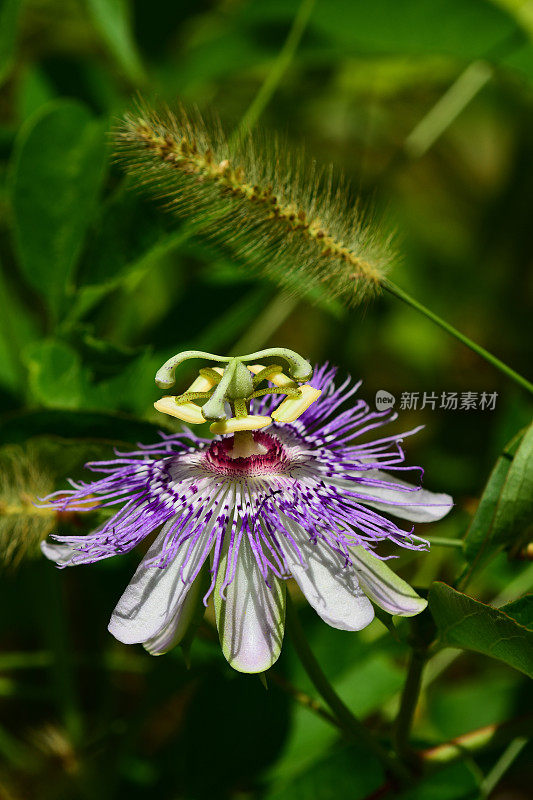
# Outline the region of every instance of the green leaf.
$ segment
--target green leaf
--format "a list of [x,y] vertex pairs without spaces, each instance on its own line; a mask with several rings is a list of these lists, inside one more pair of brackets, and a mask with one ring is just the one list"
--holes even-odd
[[119,372],[111,377],[90,386],[87,394],[86,405],[95,409],[101,409],[118,410],[143,414],[153,407],[153,403],[159,396],[155,383],[146,376],[152,376],[157,366],[151,353],[144,353],[130,363]]
[[118,444],[125,443],[153,443],[159,440],[158,432],[171,430],[164,419],[154,423],[137,419],[128,415],[103,412],[46,409],[40,410],[17,412],[3,415],[0,419],[0,444],[22,442],[28,437],[46,434],[61,436],[65,438],[91,438],[104,439]]
[[530,39],[533,39],[533,12],[531,4],[525,0],[494,0],[496,5],[500,6],[509,13],[509,15],[515,19],[520,27],[527,33]]
[[4,266],[0,262],[0,383],[12,389],[20,387],[25,377],[25,370],[22,359],[22,353],[25,347],[37,337],[37,327],[33,319],[28,313],[14,293],[9,283],[5,278]]
[[129,3],[124,0],[87,0],[89,11],[95,24],[105,41],[110,51],[126,77],[135,85],[144,83],[146,78],[139,54],[136,47],[131,28]]
[[508,444],[497,460],[485,487],[478,507],[467,532],[464,542],[464,554],[467,561],[472,565],[471,569],[478,566],[483,561],[490,556],[501,543],[502,533],[500,528],[496,528],[495,524],[498,506],[507,477],[522,436],[520,433]]
[[376,790],[385,780],[383,772],[378,762],[365,751],[354,747],[337,747],[322,759],[311,763],[307,770],[294,777],[291,781],[267,794],[267,800],[307,800],[311,797],[315,800],[338,800],[338,798],[350,798],[350,800],[361,800]]
[[514,545],[518,546],[526,541],[529,529],[533,522],[533,423],[525,433],[516,452],[508,472],[496,510],[493,528],[492,544],[497,546]]
[[530,631],[533,631],[533,594],[528,594],[516,600],[501,607],[500,610],[507,615],[513,618],[518,623],[522,625]]
[[19,13],[21,4],[19,0],[3,0],[0,10],[0,87],[9,75],[13,62],[16,47]]
[[[510,606],[499,609],[493,608],[457,591],[443,583],[435,582],[430,589],[429,598],[429,607],[439,631],[439,643],[443,646],[457,647],[481,653],[498,659],[533,678],[533,632],[507,612]],[[518,615],[522,617],[524,612],[521,608]]]
[[72,347],[65,343],[51,340],[45,340],[31,345],[25,351],[26,361],[29,373],[29,388],[31,396],[31,400],[35,403],[49,407],[70,409],[79,407],[86,392],[88,384],[88,376],[82,365],[80,357]]
[[397,800],[471,800],[478,796],[476,789],[477,785],[476,777],[468,765],[463,762],[449,765],[435,773],[428,776],[419,781],[415,786],[397,795]]
[[[370,9],[366,4],[353,2],[349,0],[334,0],[326,5],[318,3],[312,20],[323,30],[356,51],[398,52],[444,54],[471,59],[485,56],[487,50],[516,32],[519,28],[507,14],[481,0],[433,0],[430,7],[425,0],[403,0],[402,4],[389,0],[374,0]],[[465,30],[469,30],[469,36],[464,35]]]
[[81,251],[103,178],[106,149],[102,127],[84,106],[70,101],[57,101],[42,108],[23,126],[15,145],[11,169],[11,200],[13,211],[14,237],[23,273],[30,284],[46,298],[56,316],[65,303],[64,298],[71,288],[72,276]]
[[[470,675],[466,673],[461,675],[461,681],[451,680],[447,682],[434,683],[428,696],[425,717],[421,722],[431,738],[444,742],[464,734],[466,729],[475,730],[504,722],[512,718],[515,712],[515,703],[518,685],[526,682],[523,675],[511,670],[500,670],[494,671],[486,670],[483,682],[479,680],[479,672]],[[424,732],[418,727],[418,735],[424,738]],[[464,724],[468,719],[468,727]]]
[[[338,61],[340,53],[355,54],[381,53],[440,54],[466,59],[482,58],[496,45],[515,35],[517,48],[527,39],[521,28],[508,12],[482,0],[432,0],[431,5],[425,0],[374,0],[371,4],[349,0],[330,0],[326,3],[316,3],[309,25],[315,34],[321,33],[329,38],[334,46],[333,58]],[[266,14],[274,21],[291,18],[298,4],[296,0],[270,0],[266,11],[263,4],[243,3],[241,14],[244,19],[254,20],[257,25],[264,22]]]
[[179,244],[185,233],[176,229],[175,221],[163,214],[154,204],[147,201],[131,190],[126,181],[102,206],[83,257],[78,278],[80,283],[86,286],[107,286],[111,289],[133,272],[140,270],[145,266],[153,265],[164,254]]

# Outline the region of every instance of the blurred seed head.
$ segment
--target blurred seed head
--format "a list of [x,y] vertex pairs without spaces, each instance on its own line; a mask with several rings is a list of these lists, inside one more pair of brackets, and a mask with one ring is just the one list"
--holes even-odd
[[83,512],[100,511],[99,502],[91,497],[86,498],[85,507],[81,510],[69,510],[68,506],[61,511],[47,507],[40,500],[65,483],[66,475],[79,473],[85,463],[93,457],[109,453],[109,446],[83,441],[55,439],[51,437],[38,437],[21,445],[6,445],[0,448],[0,563],[15,568],[24,558],[41,557],[40,542],[56,529],[65,525],[80,529],[86,524]]
[[39,497],[44,497],[53,490],[53,480],[49,473],[40,466],[38,453],[31,444],[25,447],[11,444],[0,449],[0,560],[7,564],[16,565],[25,557],[39,554],[39,544],[53,529],[57,516],[54,509],[39,508],[35,505]]
[[140,103],[135,110],[126,115],[114,133],[116,156],[137,187],[152,194],[169,210],[193,222],[203,233],[227,245],[239,259],[267,274],[282,286],[294,292],[305,293],[318,288],[321,294],[353,304],[377,292],[394,257],[390,238],[351,198],[351,192],[342,179],[334,180],[332,171],[291,152],[278,138],[252,132],[227,138],[219,122],[206,123],[199,113],[180,107],[176,114],[169,110],[159,113]]

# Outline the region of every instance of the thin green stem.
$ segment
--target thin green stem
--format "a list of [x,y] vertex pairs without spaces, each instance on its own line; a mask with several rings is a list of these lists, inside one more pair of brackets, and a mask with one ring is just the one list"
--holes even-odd
[[415,712],[419,697],[422,684],[422,675],[427,656],[425,650],[413,649],[410,656],[407,675],[402,693],[399,712],[394,727],[393,736],[396,753],[402,758],[408,757],[412,752],[410,745],[410,735]]
[[480,60],[470,63],[466,68],[410,133],[404,144],[404,148],[407,155],[412,158],[420,158],[427,152],[444,132],[457,118],[471,101],[489,81],[493,74],[493,69],[488,63]]
[[263,346],[274,333],[290,315],[298,303],[299,299],[283,291],[275,296],[247,330],[228,352],[241,353],[251,352]]
[[290,64],[295,54],[313,9],[315,0],[302,0],[293,21],[286,40],[257,94],[243,116],[236,132],[239,133],[253,128],[257,121],[272,98],[282,78]]
[[360,721],[353,714],[337,694],[318,663],[307,641],[294,605],[287,592],[287,625],[297,654],[310,679],[318,692],[330,708],[345,733],[348,737],[364,744],[380,761],[389,774],[403,784],[412,782],[410,774],[401,762],[392,755],[388,753]]
[[385,279],[382,285],[384,289],[410,306],[425,316],[429,319],[465,345],[527,391],[533,394],[533,384],[523,377],[485,349],[474,342],[436,314],[388,279]]
[[528,737],[518,737],[512,741],[487,775],[480,786],[481,798],[488,798],[498,784],[505,773],[511,766],[528,742]]
[[432,536],[429,540],[431,546],[444,547],[451,548],[462,549],[464,544],[462,539],[456,539],[445,537]]

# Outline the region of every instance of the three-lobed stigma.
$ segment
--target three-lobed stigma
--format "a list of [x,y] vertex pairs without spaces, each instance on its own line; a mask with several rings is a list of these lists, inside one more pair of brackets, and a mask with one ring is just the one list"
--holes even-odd
[[[170,358],[158,371],[155,382],[163,389],[173,385],[175,368],[186,360],[200,357],[226,364],[200,369],[198,376],[182,395],[165,395],[153,404],[156,410],[192,424],[211,422],[210,429],[213,434],[231,434],[262,429],[275,421],[279,423],[289,423],[295,421],[320,396],[321,391],[308,383],[313,373],[311,365],[294,351],[283,348],[272,348],[239,357],[223,357],[199,351],[186,351]],[[250,413],[252,400],[268,394],[286,395],[285,400],[269,415],[257,415]],[[279,364],[263,365],[259,363],[249,364],[242,363],[265,357],[273,357],[287,362],[287,375]],[[272,385],[260,388],[265,381]],[[198,401],[204,401],[202,406]]]

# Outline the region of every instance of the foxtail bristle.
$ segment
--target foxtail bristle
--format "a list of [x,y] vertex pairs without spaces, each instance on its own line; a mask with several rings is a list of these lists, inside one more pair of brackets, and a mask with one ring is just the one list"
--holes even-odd
[[278,141],[259,140],[253,133],[242,136],[235,141],[227,139],[219,124],[207,126],[198,112],[185,111],[157,113],[140,105],[136,111],[127,115],[115,132],[117,157],[138,187],[147,190],[170,210],[198,224],[202,231],[230,246],[235,255],[273,277],[277,282],[294,291],[300,284],[306,292],[315,287],[330,297],[341,297],[349,303],[357,302],[378,290],[393,257],[390,239],[363,217],[357,205],[351,205],[342,181],[334,188],[330,171],[318,169],[314,163],[306,166],[301,158],[292,157]]
[[0,452],[0,563],[15,565],[26,556],[35,557],[39,552],[39,544],[52,530],[56,521],[55,510],[38,507],[38,499],[53,490],[53,479],[39,467],[36,451],[30,447],[25,449],[17,445],[7,445]]

